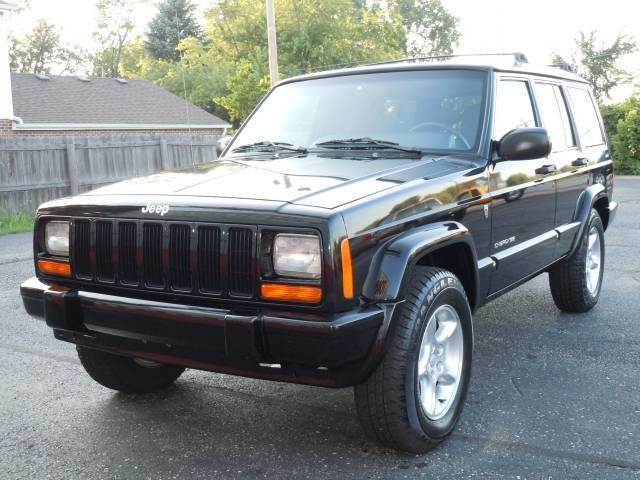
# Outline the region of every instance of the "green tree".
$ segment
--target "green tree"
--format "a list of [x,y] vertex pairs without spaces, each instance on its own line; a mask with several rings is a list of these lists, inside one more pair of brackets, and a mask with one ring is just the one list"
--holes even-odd
[[581,32],[576,42],[578,50],[573,57],[573,68],[584,78],[590,82],[594,89],[595,96],[600,102],[610,98],[611,91],[619,85],[629,82],[632,78],[630,74],[619,65],[620,59],[626,55],[635,52],[637,47],[634,39],[626,34],[620,33],[609,46],[598,44],[597,31]]
[[[364,61],[383,60],[401,55],[404,39],[395,18],[390,18],[377,7],[358,11],[353,0],[333,0],[329,2],[318,2],[314,0],[276,0],[276,7],[280,71],[285,75],[298,74],[327,66],[349,64]],[[268,58],[257,51],[266,51],[267,38],[264,0],[222,0],[206,13],[206,32],[225,58],[234,61],[251,57]]]
[[219,58],[200,40],[193,37],[189,37],[181,42],[177,48],[181,54],[181,61],[176,62],[152,58],[145,49],[143,39],[139,38],[126,43],[123,49],[121,61],[121,72],[125,77],[132,78],[145,79],[165,88],[175,94],[187,99],[194,104],[224,119],[229,119],[226,109],[214,101],[214,97],[228,95],[227,81],[234,73],[235,69],[234,65]]
[[253,63],[248,60],[242,60],[238,66],[234,75],[229,78],[227,85],[229,93],[225,96],[218,97],[214,100],[228,111],[230,120],[237,126],[249,115],[269,89],[270,81],[268,75],[264,71],[256,70]]
[[459,19],[453,15],[442,5],[441,0],[387,0],[386,4],[390,12],[400,16],[405,32],[405,53],[412,57],[440,56],[452,54],[460,39],[460,34],[458,30]]
[[133,5],[133,0],[97,0],[96,7],[98,14],[97,30],[92,36],[102,48],[93,57],[93,72],[94,76],[115,77],[120,77],[120,64],[122,52],[128,37],[135,26],[130,19],[132,15]]
[[38,74],[48,74],[58,57],[60,48],[60,34],[54,25],[41,18],[37,23],[33,31],[25,35],[22,40],[12,39],[10,51],[11,70],[20,72]]
[[33,30],[21,39],[11,38],[10,57],[10,66],[13,71],[24,73],[43,74],[49,74],[54,70],[58,73],[75,73],[84,63],[86,52],[79,48],[69,48],[61,43],[59,29],[44,19],[40,19],[36,24]]
[[157,14],[149,23],[144,46],[151,56],[158,59],[179,61],[178,43],[186,38],[191,37],[201,39],[202,33],[201,28],[194,15],[195,5],[189,0],[165,0],[159,5]]

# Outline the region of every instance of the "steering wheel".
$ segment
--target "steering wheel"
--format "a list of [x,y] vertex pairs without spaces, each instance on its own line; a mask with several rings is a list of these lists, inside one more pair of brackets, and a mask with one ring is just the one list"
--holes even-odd
[[470,144],[463,134],[459,132],[445,124],[437,122],[422,122],[412,127],[409,131],[413,133],[413,132],[424,129],[435,130],[442,130],[447,132],[451,134],[461,141],[467,149],[472,149]]

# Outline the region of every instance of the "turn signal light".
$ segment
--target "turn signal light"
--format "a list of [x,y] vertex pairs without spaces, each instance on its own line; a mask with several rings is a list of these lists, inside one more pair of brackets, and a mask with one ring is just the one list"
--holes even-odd
[[64,277],[71,277],[71,267],[69,263],[46,260],[38,260],[37,264],[39,271],[45,274],[50,275]]
[[351,252],[349,240],[345,238],[341,243],[342,274],[343,294],[344,298],[349,300],[354,298],[354,283],[353,276]]
[[319,287],[279,284],[261,284],[261,297],[266,300],[285,301],[301,303],[319,303],[322,298],[322,289]]

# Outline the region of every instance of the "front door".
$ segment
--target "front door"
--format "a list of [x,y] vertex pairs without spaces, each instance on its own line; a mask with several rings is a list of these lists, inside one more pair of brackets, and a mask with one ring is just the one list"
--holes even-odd
[[[490,176],[492,232],[491,255],[496,263],[497,268],[493,271],[489,294],[496,293],[514,284],[523,278],[547,266],[554,258],[556,237],[554,229],[556,200],[555,195],[554,168],[550,159],[546,158],[518,161],[499,161],[493,165]],[[530,83],[527,79],[513,78],[503,78],[498,80],[494,117],[494,139],[498,140],[511,129],[539,126],[533,106]]]

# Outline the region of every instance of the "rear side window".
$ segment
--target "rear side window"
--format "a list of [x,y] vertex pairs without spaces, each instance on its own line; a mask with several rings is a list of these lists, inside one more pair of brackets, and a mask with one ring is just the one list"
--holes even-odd
[[513,129],[535,127],[535,118],[528,86],[526,82],[515,80],[501,80],[498,85],[494,132],[494,139],[500,139],[507,133]]
[[553,151],[562,151],[570,149],[576,145],[566,104],[560,87],[556,85],[541,83],[536,83],[536,90],[539,109],[542,117],[543,127],[547,129],[553,146]]
[[573,108],[574,116],[577,126],[578,133],[583,146],[589,146],[604,144],[604,139],[598,118],[595,105],[590,94],[587,90],[569,87],[569,91]]

